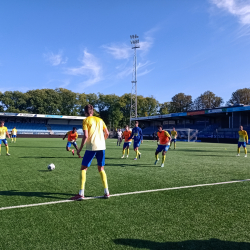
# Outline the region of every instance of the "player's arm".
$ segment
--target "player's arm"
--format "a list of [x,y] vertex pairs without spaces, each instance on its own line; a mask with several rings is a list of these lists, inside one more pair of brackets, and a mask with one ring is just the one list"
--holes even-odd
[[104,128],[104,135],[105,141],[109,136],[109,132],[107,128]]
[[7,130],[6,132],[6,136],[7,135],[9,139],[10,137],[10,136]]
[[75,142],[78,138],[78,133],[76,132]]
[[69,133],[70,132],[67,132],[64,137],[63,140],[66,138]]
[[142,130],[140,130],[140,138],[142,144],[143,142],[143,137]]
[[88,138],[88,130],[83,130],[84,134],[82,140],[80,148],[77,150],[77,155],[80,155],[80,153]]
[[129,138],[127,139],[129,140],[134,138],[134,134],[133,136],[134,133],[132,129],[132,132]]
[[247,145],[248,143],[248,135],[246,131],[246,137],[245,135],[246,143]]

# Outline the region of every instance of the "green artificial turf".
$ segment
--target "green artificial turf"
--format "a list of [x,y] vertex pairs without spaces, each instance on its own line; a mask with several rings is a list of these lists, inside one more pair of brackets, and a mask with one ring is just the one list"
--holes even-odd
[[[222,250],[235,250],[239,249],[250,250],[250,181],[235,183],[156,192],[113,197],[107,200],[103,199],[98,199],[5,210],[0,210],[0,249],[136,249],[162,249],[173,250],[182,249],[199,250],[203,249]],[[240,157],[236,157],[236,145],[224,144],[189,143],[177,142],[177,149],[168,151],[164,168],[160,168],[161,158],[157,166],[154,165],[155,158],[154,153],[157,146],[155,142],[145,140],[140,149],[142,156],[141,160],[133,161],[135,154],[130,148],[130,158],[121,160],[122,147],[116,146],[116,140],[107,140],[106,161],[105,169],[108,177],[110,193],[115,194],[146,190],[239,180],[250,179],[250,158],[245,158],[243,148]],[[81,160],[65,150],[66,142],[59,139],[23,139],[17,138],[17,144],[10,144],[10,156],[5,156],[5,149],[3,144],[0,159],[0,207],[14,206],[64,200],[69,198],[78,192]],[[103,196],[103,189],[95,158],[87,172],[85,196]],[[53,171],[46,171],[49,163],[54,163],[57,168]]]

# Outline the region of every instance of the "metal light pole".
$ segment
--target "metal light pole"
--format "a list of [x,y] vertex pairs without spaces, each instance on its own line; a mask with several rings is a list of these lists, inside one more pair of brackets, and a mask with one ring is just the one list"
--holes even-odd
[[136,49],[139,48],[140,48],[139,42],[139,38],[136,34],[134,35],[130,35],[131,42],[132,48],[134,51],[133,68],[132,79],[131,83],[132,83],[131,97],[131,101],[130,118],[130,128],[131,126],[131,119],[133,118],[137,118],[137,67],[137,62]]

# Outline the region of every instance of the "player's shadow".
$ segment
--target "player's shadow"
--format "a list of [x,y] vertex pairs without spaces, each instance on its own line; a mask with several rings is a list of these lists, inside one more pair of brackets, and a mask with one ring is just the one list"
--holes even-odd
[[118,245],[122,245],[131,247],[139,249],[144,248],[142,249],[155,250],[202,250],[249,250],[250,248],[250,243],[245,242],[241,242],[223,241],[218,239],[200,240],[193,240],[177,242],[165,242],[163,243],[145,240],[133,239],[116,239],[115,238],[114,243]]
[[17,196],[34,197],[46,198],[61,199],[65,199],[65,197],[62,197],[56,196],[54,195],[67,196],[67,198],[73,196],[74,194],[65,193],[41,192],[21,192],[17,190],[9,190],[7,191],[0,191],[0,196]]
[[[18,157],[21,158],[45,158],[43,159],[49,158],[58,159],[58,157],[54,156],[55,157],[51,156],[24,156],[22,157]],[[75,157],[71,156],[67,157],[61,157],[60,155],[60,159],[64,158],[79,159],[81,159],[79,157]]]
[[20,145],[13,145],[15,144],[11,145],[15,147],[28,148],[34,148],[32,149],[37,148],[39,149],[44,148],[58,148],[56,149],[66,148],[64,147],[50,147],[46,146],[46,147],[41,146],[37,147],[32,146]]

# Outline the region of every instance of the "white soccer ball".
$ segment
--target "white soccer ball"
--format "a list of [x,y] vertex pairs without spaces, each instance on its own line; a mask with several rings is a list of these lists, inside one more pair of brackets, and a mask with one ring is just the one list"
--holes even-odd
[[55,165],[52,163],[50,164],[49,164],[47,168],[48,168],[49,171],[51,171],[55,169]]

